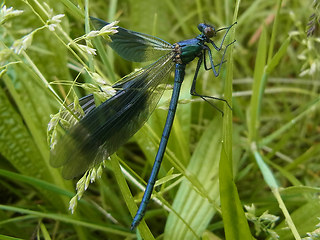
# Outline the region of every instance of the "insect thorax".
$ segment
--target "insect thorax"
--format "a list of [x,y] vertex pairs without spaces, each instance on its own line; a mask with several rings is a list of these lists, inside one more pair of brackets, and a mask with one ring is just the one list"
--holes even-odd
[[193,39],[185,40],[174,44],[174,50],[176,54],[174,59],[175,63],[186,64],[192,61],[197,57],[201,56],[203,49],[203,41],[200,39],[195,38]]

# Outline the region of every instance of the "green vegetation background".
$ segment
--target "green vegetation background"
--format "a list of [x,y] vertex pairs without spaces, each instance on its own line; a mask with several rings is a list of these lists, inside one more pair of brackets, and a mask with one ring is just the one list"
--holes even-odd
[[[6,19],[4,5],[1,12],[0,64],[0,239],[201,239],[309,239],[318,239],[320,208],[319,194],[320,154],[319,96],[320,74],[319,1],[283,0],[229,1],[215,0],[163,0],[84,1],[68,0],[49,1],[27,0],[4,1],[7,10],[24,10],[21,14]],[[85,6],[89,6],[88,14],[109,21],[120,20],[119,26],[160,37],[172,43],[198,35],[197,24],[201,22],[211,23],[219,28],[238,22],[228,39],[237,41],[228,51],[227,61],[219,78],[201,69],[198,79],[198,92],[213,96],[223,94],[232,105],[232,111],[219,101],[213,103],[224,112],[224,117],[207,103],[190,97],[189,91],[196,63],[188,65],[177,114],[159,178],[157,201],[151,201],[144,221],[139,228],[139,233],[128,231],[131,220],[143,193],[137,186],[148,178],[164,124],[170,91],[166,93],[147,124],[109,161],[101,178],[89,186],[73,215],[68,210],[69,201],[74,194],[76,181],[65,181],[58,170],[49,165],[49,147],[47,141],[47,127],[51,115],[58,112],[60,105],[50,88],[64,100],[70,87],[57,82],[91,82],[89,74],[79,73],[85,66],[90,69],[96,66],[107,82],[111,83],[141,66],[122,60],[108,48],[94,57],[78,49],[67,46],[70,41],[84,34]],[[58,14],[66,14],[52,32],[48,28],[47,20]],[[26,40],[20,52],[13,51],[19,40]],[[75,88],[79,97],[86,93],[82,88]],[[126,181],[119,167],[119,161],[126,171]],[[221,54],[214,57],[219,60]]]

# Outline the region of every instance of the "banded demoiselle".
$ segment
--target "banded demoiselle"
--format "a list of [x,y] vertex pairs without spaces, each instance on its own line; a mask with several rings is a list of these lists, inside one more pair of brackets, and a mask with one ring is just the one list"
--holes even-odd
[[[205,70],[212,70],[215,76],[219,75],[226,50],[234,41],[226,45],[221,61],[215,65],[209,44],[217,51],[221,50],[228,32],[234,24],[217,30],[209,24],[201,23],[198,27],[200,34],[195,38],[172,44],[156,37],[118,27],[116,34],[110,36],[112,41],[107,44],[124,59],[135,62],[141,62],[155,60],[155,62],[126,76],[112,86],[117,91],[114,95],[96,108],[92,95],[87,96],[80,100],[80,104],[84,110],[85,115],[77,124],[73,126],[51,151],[51,164],[55,167],[63,167],[62,174],[67,180],[83,174],[89,168],[101,162],[112,154],[132,137],[144,124],[155,108],[165,88],[163,84],[167,84],[171,72],[175,69],[174,84],[167,117],[155,161],[140,205],[131,225],[131,229],[135,228],[143,218],[154,187],[164,154],[174,118],[181,86],[184,79],[186,65],[198,57],[198,61],[190,91],[191,95],[198,96],[204,99],[208,98],[215,99],[219,98],[201,95],[196,92],[196,81],[199,70],[203,62]],[[90,18],[97,31],[109,23],[96,18]],[[221,30],[226,30],[219,47],[211,39]],[[208,67],[206,61],[207,56],[211,65]]]

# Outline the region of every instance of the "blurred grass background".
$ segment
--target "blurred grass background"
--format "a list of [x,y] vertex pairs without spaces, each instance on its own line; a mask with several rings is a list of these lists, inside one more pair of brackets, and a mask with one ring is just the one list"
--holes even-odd
[[[1,13],[0,70],[0,239],[105,239],[277,239],[307,239],[308,234],[316,240],[320,214],[319,187],[320,123],[319,119],[320,53],[319,1],[281,0],[232,1],[212,0],[159,1],[155,0],[91,1],[61,0],[57,1],[13,0],[3,2]],[[75,181],[64,181],[59,171],[49,166],[49,148],[47,142],[47,127],[51,114],[57,113],[60,105],[50,88],[64,100],[69,86],[48,83],[63,81],[92,82],[88,74],[79,72],[85,67],[92,70],[94,65],[110,84],[138,67],[144,66],[126,62],[106,47],[106,54],[100,53],[95,58],[77,49],[72,50],[67,44],[72,40],[84,34],[85,5],[91,15],[107,21],[120,20],[119,25],[128,29],[154,35],[172,43],[198,36],[197,24],[201,22],[211,23],[218,28],[227,26],[237,20],[236,30],[229,35],[229,41],[236,39],[234,46],[228,53],[228,60],[218,78],[201,68],[198,79],[198,92],[213,96],[224,96],[230,102],[232,89],[232,112],[221,102],[214,103],[225,112],[224,117],[208,104],[198,99],[191,100],[189,92],[196,63],[188,65],[176,117],[159,178],[164,184],[158,187],[157,202],[151,201],[139,234],[129,231],[131,218],[133,200],[126,184],[130,187],[137,205],[143,196],[137,182],[148,179],[164,124],[170,91],[166,93],[146,125],[112,158],[101,178],[89,186],[73,215],[68,210],[69,200],[74,195]],[[58,14],[65,14],[53,32],[45,26],[47,20]],[[133,177],[126,182],[119,168],[118,161]],[[20,38],[26,48],[13,51]],[[23,13],[6,16],[10,7]],[[85,95],[84,89],[75,88],[79,96]]]

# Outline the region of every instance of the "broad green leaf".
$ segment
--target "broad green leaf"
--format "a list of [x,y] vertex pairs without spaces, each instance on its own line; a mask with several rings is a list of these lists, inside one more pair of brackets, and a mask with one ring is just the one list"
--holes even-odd
[[[176,195],[172,206],[179,215],[180,218],[176,216],[173,212],[169,214],[165,229],[165,239],[189,239],[195,238],[194,234],[200,238],[216,211],[214,202],[219,203],[219,190],[218,173],[219,155],[221,147],[221,117],[216,117],[207,128],[200,140],[192,156],[189,164],[187,170],[196,177],[199,182],[203,185],[204,190],[210,198],[210,201],[197,191],[196,192],[192,185],[193,183],[186,179],[182,182]],[[179,219],[182,218],[190,225],[188,226]]]

